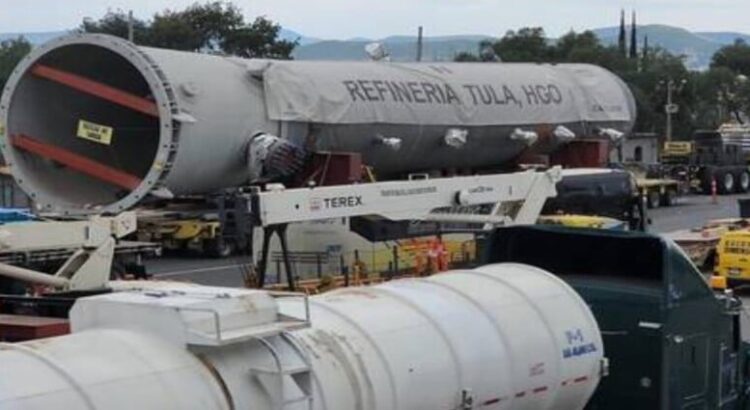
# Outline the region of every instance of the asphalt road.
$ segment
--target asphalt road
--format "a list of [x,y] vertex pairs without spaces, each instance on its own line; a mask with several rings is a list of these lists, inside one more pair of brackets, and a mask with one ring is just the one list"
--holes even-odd
[[148,260],[146,264],[148,272],[153,275],[156,279],[185,281],[214,286],[242,287],[244,283],[243,278],[247,263],[247,258],[236,257],[220,259],[213,259],[193,257],[174,257],[169,256],[157,259]]
[[[165,257],[147,261],[147,270],[158,279],[188,281],[205,285],[238,287],[243,285],[243,272],[248,261],[244,258],[209,259],[194,257]],[[717,198],[717,203],[713,203],[711,196],[689,196],[680,199],[679,203],[672,207],[649,210],[649,216],[652,221],[650,231],[660,233],[699,226],[708,220],[722,218],[737,217],[739,213],[737,199],[745,197],[750,199],[750,195],[721,196]],[[274,281],[275,277],[268,280]]]
[[649,216],[653,222],[649,229],[653,232],[661,233],[701,226],[704,222],[714,219],[739,217],[738,199],[745,198],[750,198],[750,195],[744,195],[718,196],[715,204],[710,196],[694,195],[680,198],[679,203],[672,207],[649,210]]

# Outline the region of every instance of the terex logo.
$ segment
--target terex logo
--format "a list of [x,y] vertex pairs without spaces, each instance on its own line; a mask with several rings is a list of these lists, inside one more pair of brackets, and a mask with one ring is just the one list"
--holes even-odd
[[341,196],[343,197],[325,198],[323,200],[326,208],[349,208],[363,205],[362,196]]

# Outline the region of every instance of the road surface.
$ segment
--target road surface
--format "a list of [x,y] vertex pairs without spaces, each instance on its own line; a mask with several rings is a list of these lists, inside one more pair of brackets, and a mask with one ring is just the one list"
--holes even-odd
[[649,210],[649,216],[653,222],[649,229],[653,232],[662,233],[699,226],[705,222],[712,219],[739,217],[738,199],[750,199],[750,195],[744,195],[717,196],[717,203],[714,203],[711,197],[698,195],[681,198],[679,203],[672,207]]

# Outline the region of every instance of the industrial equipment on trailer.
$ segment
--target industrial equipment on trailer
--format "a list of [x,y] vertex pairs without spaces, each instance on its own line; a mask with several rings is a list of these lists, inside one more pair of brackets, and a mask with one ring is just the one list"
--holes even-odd
[[141,47],[111,36],[76,34],[56,39],[33,50],[14,70],[0,104],[1,149],[18,183],[44,211],[118,213],[153,197],[166,198],[188,194],[207,194],[255,182],[282,181],[302,173],[309,154],[322,151],[359,153],[380,179],[401,179],[405,174],[426,171],[443,171],[464,174],[486,169],[513,168],[514,160],[531,147],[535,153],[548,153],[578,137],[618,138],[632,129],[635,116],[635,102],[625,82],[602,68],[588,65],[332,62],[250,60]]
[[706,408],[728,410],[748,409],[748,344],[741,339],[741,303],[730,293],[714,294],[694,266],[674,244],[659,237],[640,233],[536,227],[500,228],[491,235],[485,261],[492,263],[474,270],[455,271],[420,279],[398,280],[372,287],[340,289],[310,298],[300,295],[154,282],[115,282],[114,293],[79,299],[71,313],[72,335],[24,343],[0,345],[0,407],[6,409],[43,410],[53,405],[67,409],[151,409],[197,407],[204,409],[362,409],[379,410],[490,409],[609,410]]

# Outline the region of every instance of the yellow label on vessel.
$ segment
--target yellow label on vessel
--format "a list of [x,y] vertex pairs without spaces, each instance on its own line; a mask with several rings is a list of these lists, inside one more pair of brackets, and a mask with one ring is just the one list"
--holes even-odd
[[84,139],[106,145],[110,145],[113,134],[113,128],[106,126],[83,120],[79,120],[78,125],[77,136]]
[[3,137],[5,133],[5,127],[3,123],[1,121],[0,124],[0,137]]

